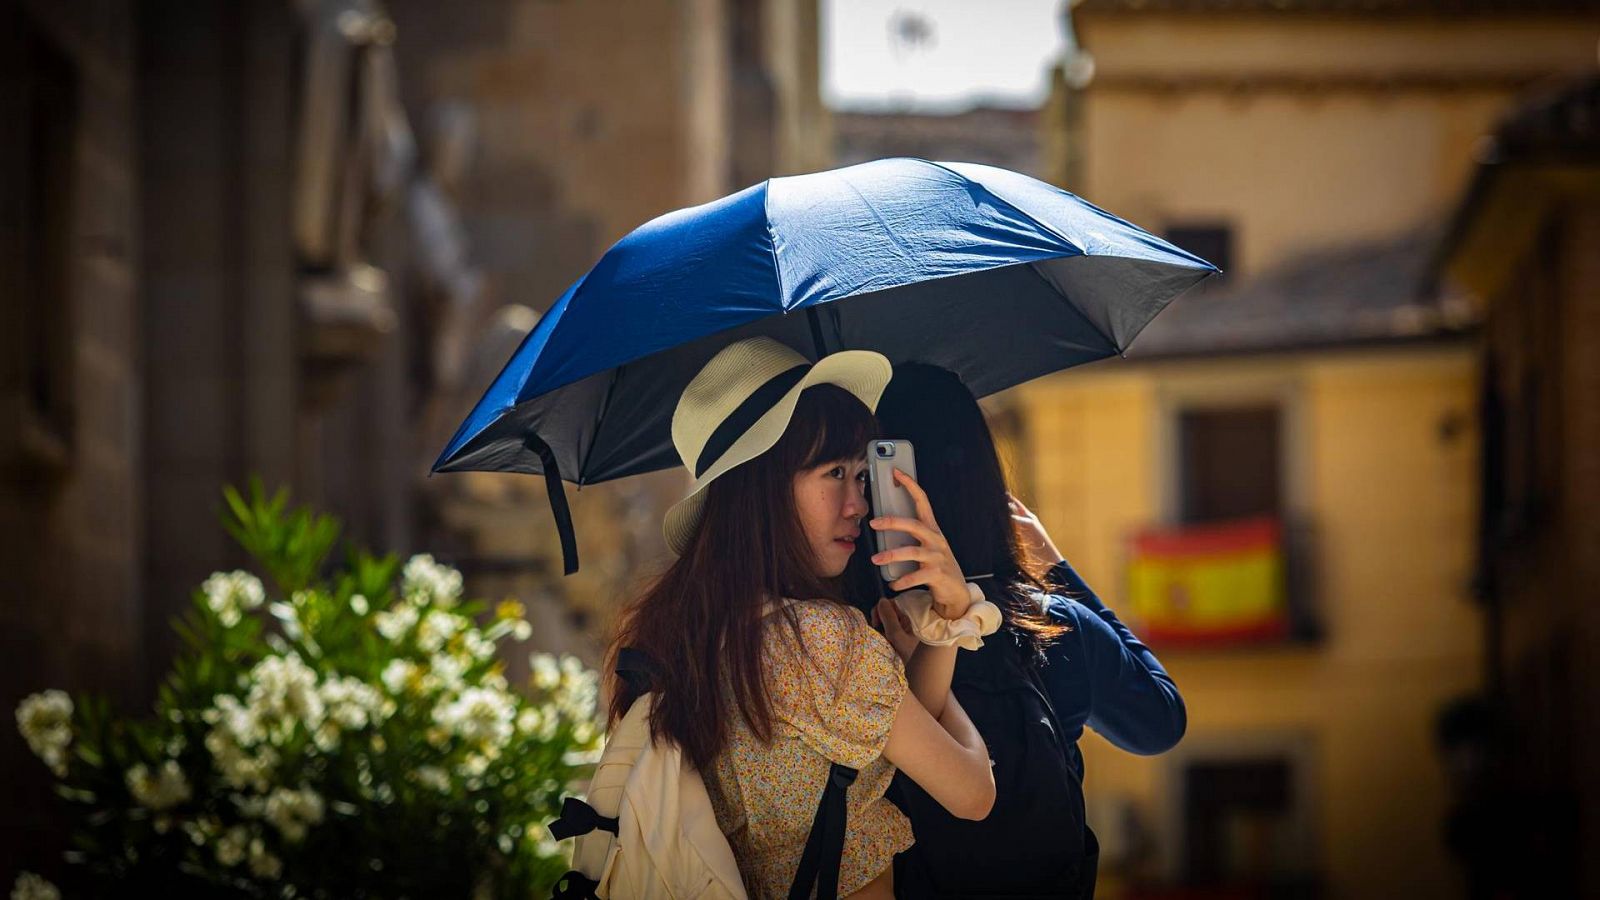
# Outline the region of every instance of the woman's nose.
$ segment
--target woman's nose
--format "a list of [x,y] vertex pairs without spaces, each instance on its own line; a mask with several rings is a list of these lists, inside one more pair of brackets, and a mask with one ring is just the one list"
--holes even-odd
[[846,518],[858,519],[866,515],[868,511],[868,505],[865,498],[864,490],[860,488],[850,490],[845,506],[845,514]]

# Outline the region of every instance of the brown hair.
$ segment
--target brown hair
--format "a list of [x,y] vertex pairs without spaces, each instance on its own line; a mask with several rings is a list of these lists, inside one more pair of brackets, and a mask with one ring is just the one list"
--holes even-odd
[[[771,740],[772,715],[762,656],[766,601],[788,598],[844,600],[839,582],[816,575],[815,559],[801,527],[793,500],[793,475],[821,463],[860,457],[877,430],[871,412],[854,395],[831,384],[806,388],[782,437],[772,449],[724,474],[707,487],[701,522],[686,551],[637,599],[624,610],[607,655],[606,673],[610,688],[609,721],[615,724],[639,695],[612,673],[618,649],[631,646],[653,662],[652,685],[655,701],[650,722],[652,739],[674,741],[694,766],[704,770],[726,744],[730,704],[760,740]],[[798,635],[798,624],[792,609],[782,611],[789,627]]]

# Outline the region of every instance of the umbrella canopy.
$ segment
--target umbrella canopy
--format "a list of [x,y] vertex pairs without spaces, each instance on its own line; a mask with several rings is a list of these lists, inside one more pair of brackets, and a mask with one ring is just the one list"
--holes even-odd
[[[441,453],[433,471],[488,470],[546,474],[559,519],[565,517],[559,482],[593,483],[676,466],[669,425],[678,395],[705,362],[728,343],[758,334],[774,337],[813,359],[840,349],[876,349],[895,363],[917,360],[951,369],[980,397],[1052,371],[1121,353],[1150,319],[1179,293],[1216,271],[1214,266],[1071,194],[1015,172],[976,164],[887,159],[815,174],[776,178],[699,207],[669,213],[638,228],[616,244],[546,312]],[[567,545],[569,572],[577,561]]]

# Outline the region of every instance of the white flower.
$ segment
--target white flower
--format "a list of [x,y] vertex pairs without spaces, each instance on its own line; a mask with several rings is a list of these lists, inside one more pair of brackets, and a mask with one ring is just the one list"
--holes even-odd
[[593,749],[598,749],[599,730],[591,719],[581,719],[574,723],[572,734],[574,742],[581,747]]
[[407,599],[420,604],[432,603],[437,606],[447,608],[454,606],[460,596],[462,588],[462,576],[456,569],[436,563],[432,555],[420,554],[409,559],[402,571],[402,593]]
[[182,829],[196,846],[202,846],[217,835],[220,828],[220,823],[214,816],[206,816],[196,820],[185,821],[182,825]]
[[153,810],[168,809],[188,800],[193,792],[182,770],[175,761],[167,760],[153,774],[145,764],[136,764],[125,773],[125,781],[135,801]]
[[485,688],[473,688],[465,689],[455,701],[438,705],[434,711],[434,720],[441,727],[467,741],[497,747],[507,742],[512,735],[515,706],[512,697],[505,693]]
[[495,643],[487,639],[475,629],[468,629],[462,635],[463,647],[467,654],[476,659],[482,661],[490,659],[495,655]]
[[249,819],[259,819],[264,817],[266,804],[266,800],[264,796],[252,794],[237,794],[232,794],[229,798],[242,816]]
[[230,627],[239,623],[242,610],[252,610],[260,607],[265,602],[266,592],[260,580],[248,572],[237,570],[229,573],[218,572],[211,575],[202,585],[201,589],[208,607],[216,614],[223,625]]
[[380,677],[383,684],[392,695],[401,695],[416,676],[420,670],[416,664],[407,659],[393,659],[386,665]]
[[258,714],[260,710],[242,705],[238,699],[231,695],[217,695],[214,706],[202,712],[202,719],[225,733],[236,743],[242,746],[251,746],[265,739],[265,731]]
[[270,746],[256,746],[267,740],[266,728],[261,718],[264,711],[257,707],[245,707],[232,695],[218,695],[213,707],[202,712],[202,719],[213,726],[204,739],[204,744],[225,781],[236,789],[251,787],[258,791],[265,791],[278,759],[278,753]]
[[598,763],[602,753],[601,747],[595,746],[587,749],[577,750],[570,750],[563,753],[562,760],[565,765],[572,766],[586,766]]
[[250,835],[246,826],[238,825],[229,829],[217,842],[215,849],[215,856],[219,864],[228,867],[233,867],[244,861],[250,842]]
[[556,841],[547,828],[540,825],[533,825],[528,830],[529,835],[536,838],[536,854],[541,857],[564,857],[567,853],[566,847],[560,842]]
[[282,864],[280,859],[265,849],[263,841],[259,838],[253,838],[249,846],[249,866],[251,873],[257,877],[271,880],[275,880],[281,876]]
[[444,654],[434,654],[429,661],[429,671],[421,678],[421,687],[428,692],[439,690],[452,694],[461,690],[464,685],[465,662],[455,657]]
[[381,636],[390,641],[399,641],[418,621],[418,609],[409,603],[401,602],[390,609],[377,613],[373,618],[375,626]]
[[443,793],[450,793],[450,782],[448,773],[444,769],[434,766],[420,766],[411,773],[412,780],[421,785]]
[[432,610],[424,617],[418,629],[417,642],[419,647],[426,652],[433,653],[441,649],[444,645],[461,627],[461,620],[453,614],[442,610]]
[[522,709],[518,714],[516,720],[516,728],[518,732],[527,735],[531,735],[539,731],[543,723],[543,717],[539,708],[530,705]]
[[277,760],[276,752],[271,747],[264,747],[255,753],[246,752],[230,741],[226,734],[214,729],[206,736],[205,743],[220,774],[228,785],[237,789],[251,788],[260,791],[267,790]]
[[512,635],[516,641],[526,641],[532,636],[532,627],[530,623],[522,619],[518,619],[513,626]]
[[555,738],[561,724],[561,714],[551,703],[540,707],[536,729],[534,736],[541,741],[549,741]]
[[32,751],[60,778],[67,774],[67,750],[73,738],[71,723],[74,706],[70,696],[59,690],[52,689],[27,696],[16,708],[15,715],[19,730]]
[[349,603],[351,610],[358,616],[365,616],[369,610],[369,603],[366,597],[361,594],[353,594],[350,598]]
[[578,720],[592,719],[595,715],[599,697],[599,673],[583,669],[581,664],[574,657],[565,657],[562,662],[562,679],[550,698],[567,718]]
[[491,759],[487,755],[474,753],[466,756],[457,768],[457,773],[464,778],[474,779],[483,776],[491,763]]
[[533,683],[538,689],[546,691],[553,690],[560,684],[562,675],[560,667],[554,655],[543,653],[530,654],[529,660]]
[[276,789],[267,797],[264,818],[277,829],[288,843],[299,843],[305,836],[309,826],[319,824],[324,818],[325,806],[322,796],[308,786],[297,790],[281,787]]
[[51,883],[34,873],[23,871],[19,875],[10,894],[11,900],[61,900],[60,891]]
[[347,677],[343,678],[330,678],[324,681],[320,689],[321,697],[328,717],[340,727],[347,729],[359,729],[382,717],[383,699],[377,690],[360,679]]
[[303,590],[294,592],[288,602],[277,602],[269,605],[269,612],[280,621],[285,636],[296,641],[302,641],[306,635],[305,627],[301,619],[301,612],[311,601],[314,595],[310,591]]
[[308,730],[314,731],[321,723],[326,709],[317,688],[316,673],[304,664],[297,654],[292,653],[282,656],[268,656],[255,665],[249,676],[251,687],[247,702],[263,720],[291,727],[296,721],[303,722]]
[[331,754],[339,747],[341,735],[339,728],[332,720],[327,720],[312,733],[313,743],[320,752],[327,754]]

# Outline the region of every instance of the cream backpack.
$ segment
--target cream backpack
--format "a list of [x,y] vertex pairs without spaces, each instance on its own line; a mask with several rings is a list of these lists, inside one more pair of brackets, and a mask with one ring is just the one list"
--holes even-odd
[[[651,742],[649,724],[654,695],[644,692],[610,733],[587,792],[587,801],[565,797],[560,817],[548,827],[557,841],[576,836],[572,870],[564,875],[554,891],[552,900],[745,900],[747,894],[732,850],[717,823],[702,778],[674,744]],[[846,817],[846,790],[857,774],[855,770],[834,763],[789,897],[808,898],[815,883],[818,898],[835,899]],[[619,653],[617,672],[638,690],[648,686],[648,662],[636,651],[626,648]]]

